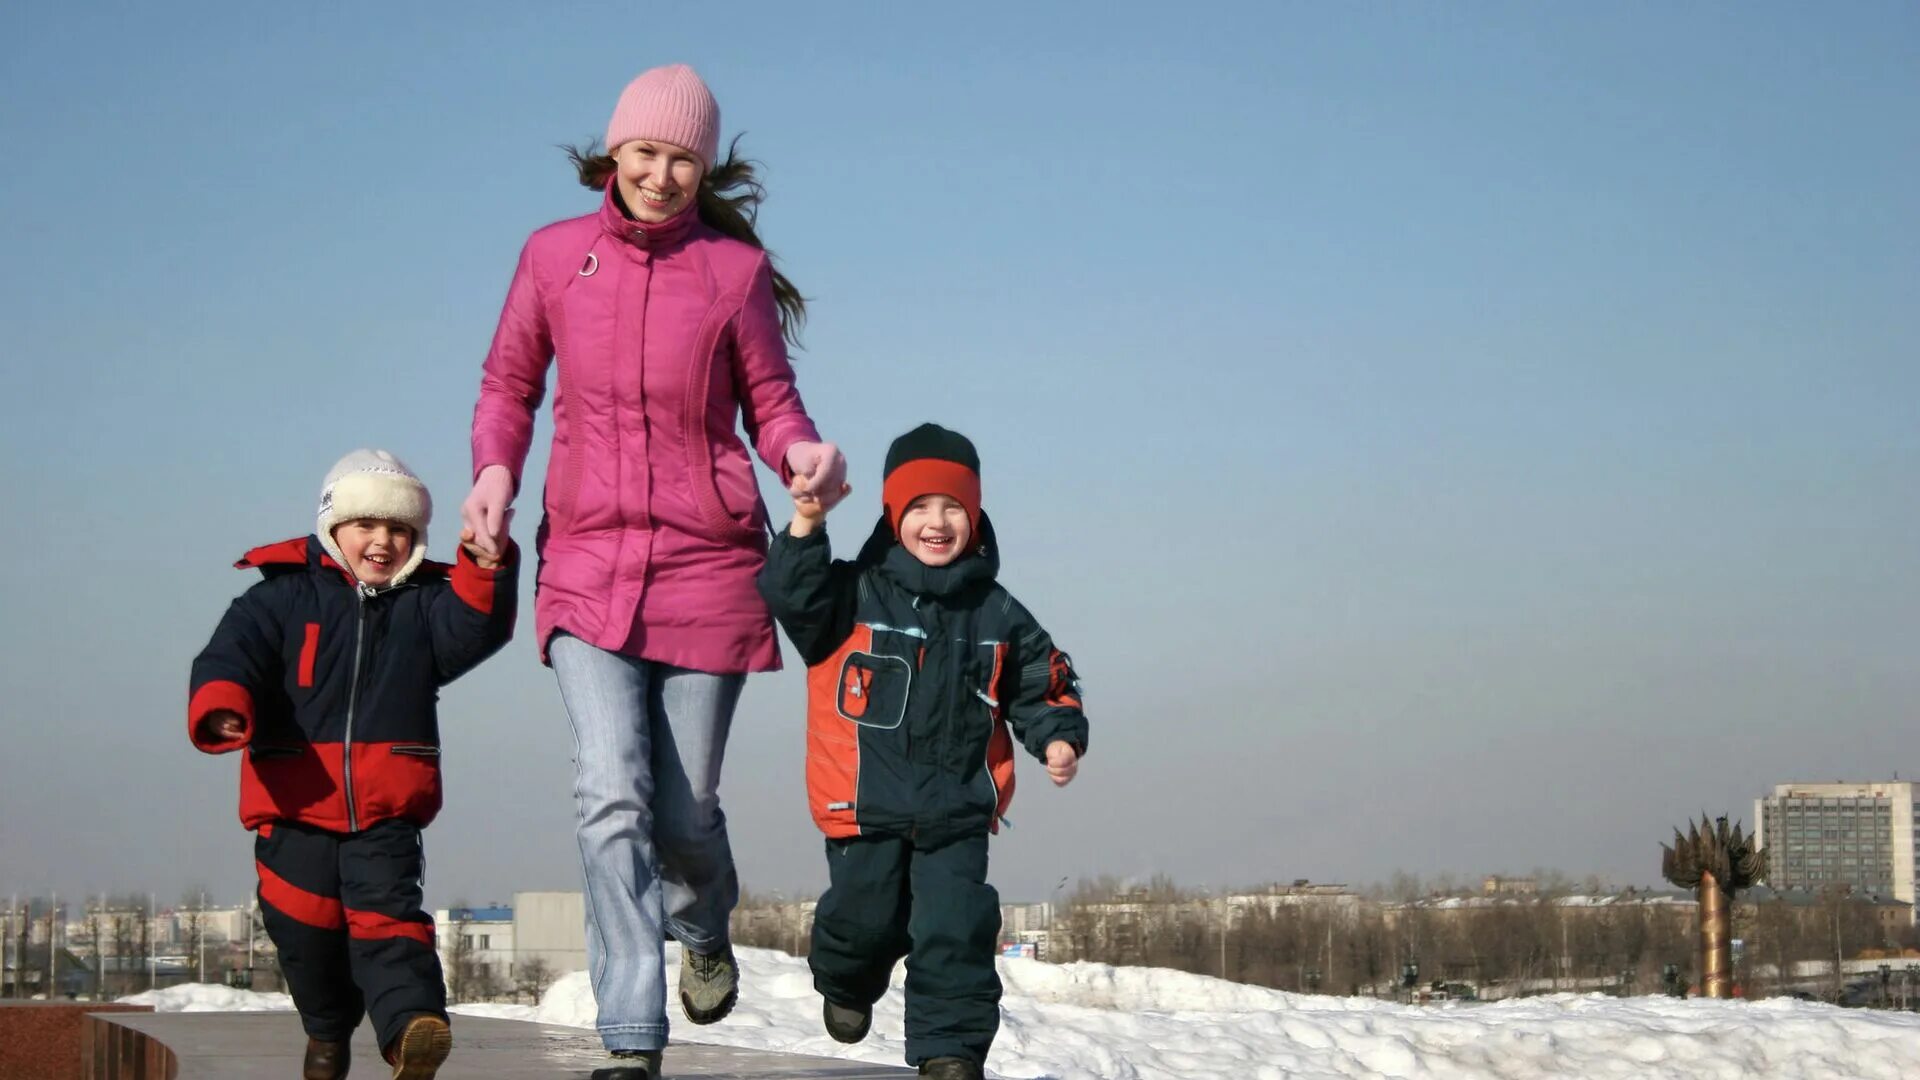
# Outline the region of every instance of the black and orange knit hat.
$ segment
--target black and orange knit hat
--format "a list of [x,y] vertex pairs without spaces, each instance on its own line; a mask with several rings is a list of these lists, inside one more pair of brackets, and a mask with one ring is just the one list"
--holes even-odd
[[975,447],[965,436],[928,422],[894,439],[886,455],[882,503],[888,524],[897,537],[901,520],[912,501],[923,496],[941,493],[954,499],[965,508],[974,537],[980,536],[981,483],[979,459]]

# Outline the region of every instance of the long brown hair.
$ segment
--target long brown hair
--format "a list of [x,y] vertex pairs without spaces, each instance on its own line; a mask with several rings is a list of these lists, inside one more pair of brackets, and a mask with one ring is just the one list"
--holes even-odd
[[[767,194],[757,176],[758,162],[738,156],[738,136],[728,146],[725,158],[713,166],[700,181],[695,204],[701,221],[724,235],[766,251],[756,232],[757,211]],[[562,147],[576,169],[580,184],[592,190],[603,190],[618,169],[614,157],[595,140],[584,145]],[[772,269],[772,285],[784,337],[790,346],[800,347],[799,332],[806,319],[806,299],[779,269]]]

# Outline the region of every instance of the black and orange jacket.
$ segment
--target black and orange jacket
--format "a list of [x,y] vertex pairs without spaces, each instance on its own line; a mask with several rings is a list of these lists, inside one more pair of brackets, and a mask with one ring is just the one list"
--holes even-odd
[[[517,552],[495,570],[482,569],[461,551],[454,566],[424,561],[400,587],[366,591],[310,537],[252,549],[235,566],[259,569],[265,578],[234,600],[192,668],[187,730],[196,747],[211,754],[245,749],[241,767],[240,818],[247,828],[288,820],[342,832],[360,831],[385,818],[400,818],[425,826],[442,805],[436,699],[441,688],[501,648],[511,637],[515,615]],[[238,741],[215,740],[201,722],[214,710],[232,710],[246,720],[246,732]]]
[[1014,793],[1013,743],[1016,738],[1038,759],[1053,740],[1063,740],[1085,753],[1089,730],[1072,664],[1028,611],[996,581],[999,563],[991,522],[980,515],[981,546],[946,568],[924,567],[899,545],[883,519],[854,561],[833,561],[824,528],[797,540],[784,530],[774,539],[759,584],[770,608],[809,668],[807,787],[812,816],[826,836],[899,835],[929,839],[995,830]]

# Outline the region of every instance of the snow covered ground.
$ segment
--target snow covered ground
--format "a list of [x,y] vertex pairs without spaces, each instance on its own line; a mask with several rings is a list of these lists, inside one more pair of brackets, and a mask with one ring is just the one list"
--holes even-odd
[[[1004,1019],[988,1071],[1003,1078],[1182,1080],[1211,1077],[1305,1080],[1325,1078],[1671,1078],[1675,1080],[1872,1080],[1920,1075],[1920,1015],[1856,1010],[1785,1000],[1749,1003],[1565,994],[1498,1003],[1407,1006],[1366,999],[1297,995],[1166,970],[1002,960]],[[727,1020],[702,1030],[677,1022],[675,1035],[703,1042],[894,1063],[902,1061],[902,968],[876,1012],[875,1030],[861,1046],[844,1047],[825,1036],[805,960],[770,951],[743,948],[741,1004]],[[585,975],[578,972],[559,981],[538,1005],[457,1005],[456,1012],[590,1028],[596,1013]],[[128,999],[166,1010],[290,1009],[288,998],[201,985],[177,987]],[[678,955],[668,946],[669,982],[677,975]]]

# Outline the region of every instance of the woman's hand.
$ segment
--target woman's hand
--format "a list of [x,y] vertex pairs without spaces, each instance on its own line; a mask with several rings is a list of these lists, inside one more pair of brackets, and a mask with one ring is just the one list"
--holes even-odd
[[[796,538],[806,537],[822,526],[831,504],[809,491],[806,478],[796,475],[788,488],[794,503],[794,517],[788,532]],[[837,503],[851,491],[850,485],[842,483],[831,503]]]
[[479,545],[474,531],[470,528],[463,527],[461,534],[461,545],[477,567],[487,570],[499,569],[504,563]]
[[482,469],[461,508],[464,529],[462,542],[469,542],[491,560],[497,561],[503,557],[513,512],[510,506],[514,495],[512,477],[506,466],[495,464]]
[[850,490],[846,483],[846,462],[844,456],[835,444],[827,442],[802,442],[792,444],[786,455],[786,462],[795,479],[805,481],[806,492],[821,503],[823,512],[831,510]]

